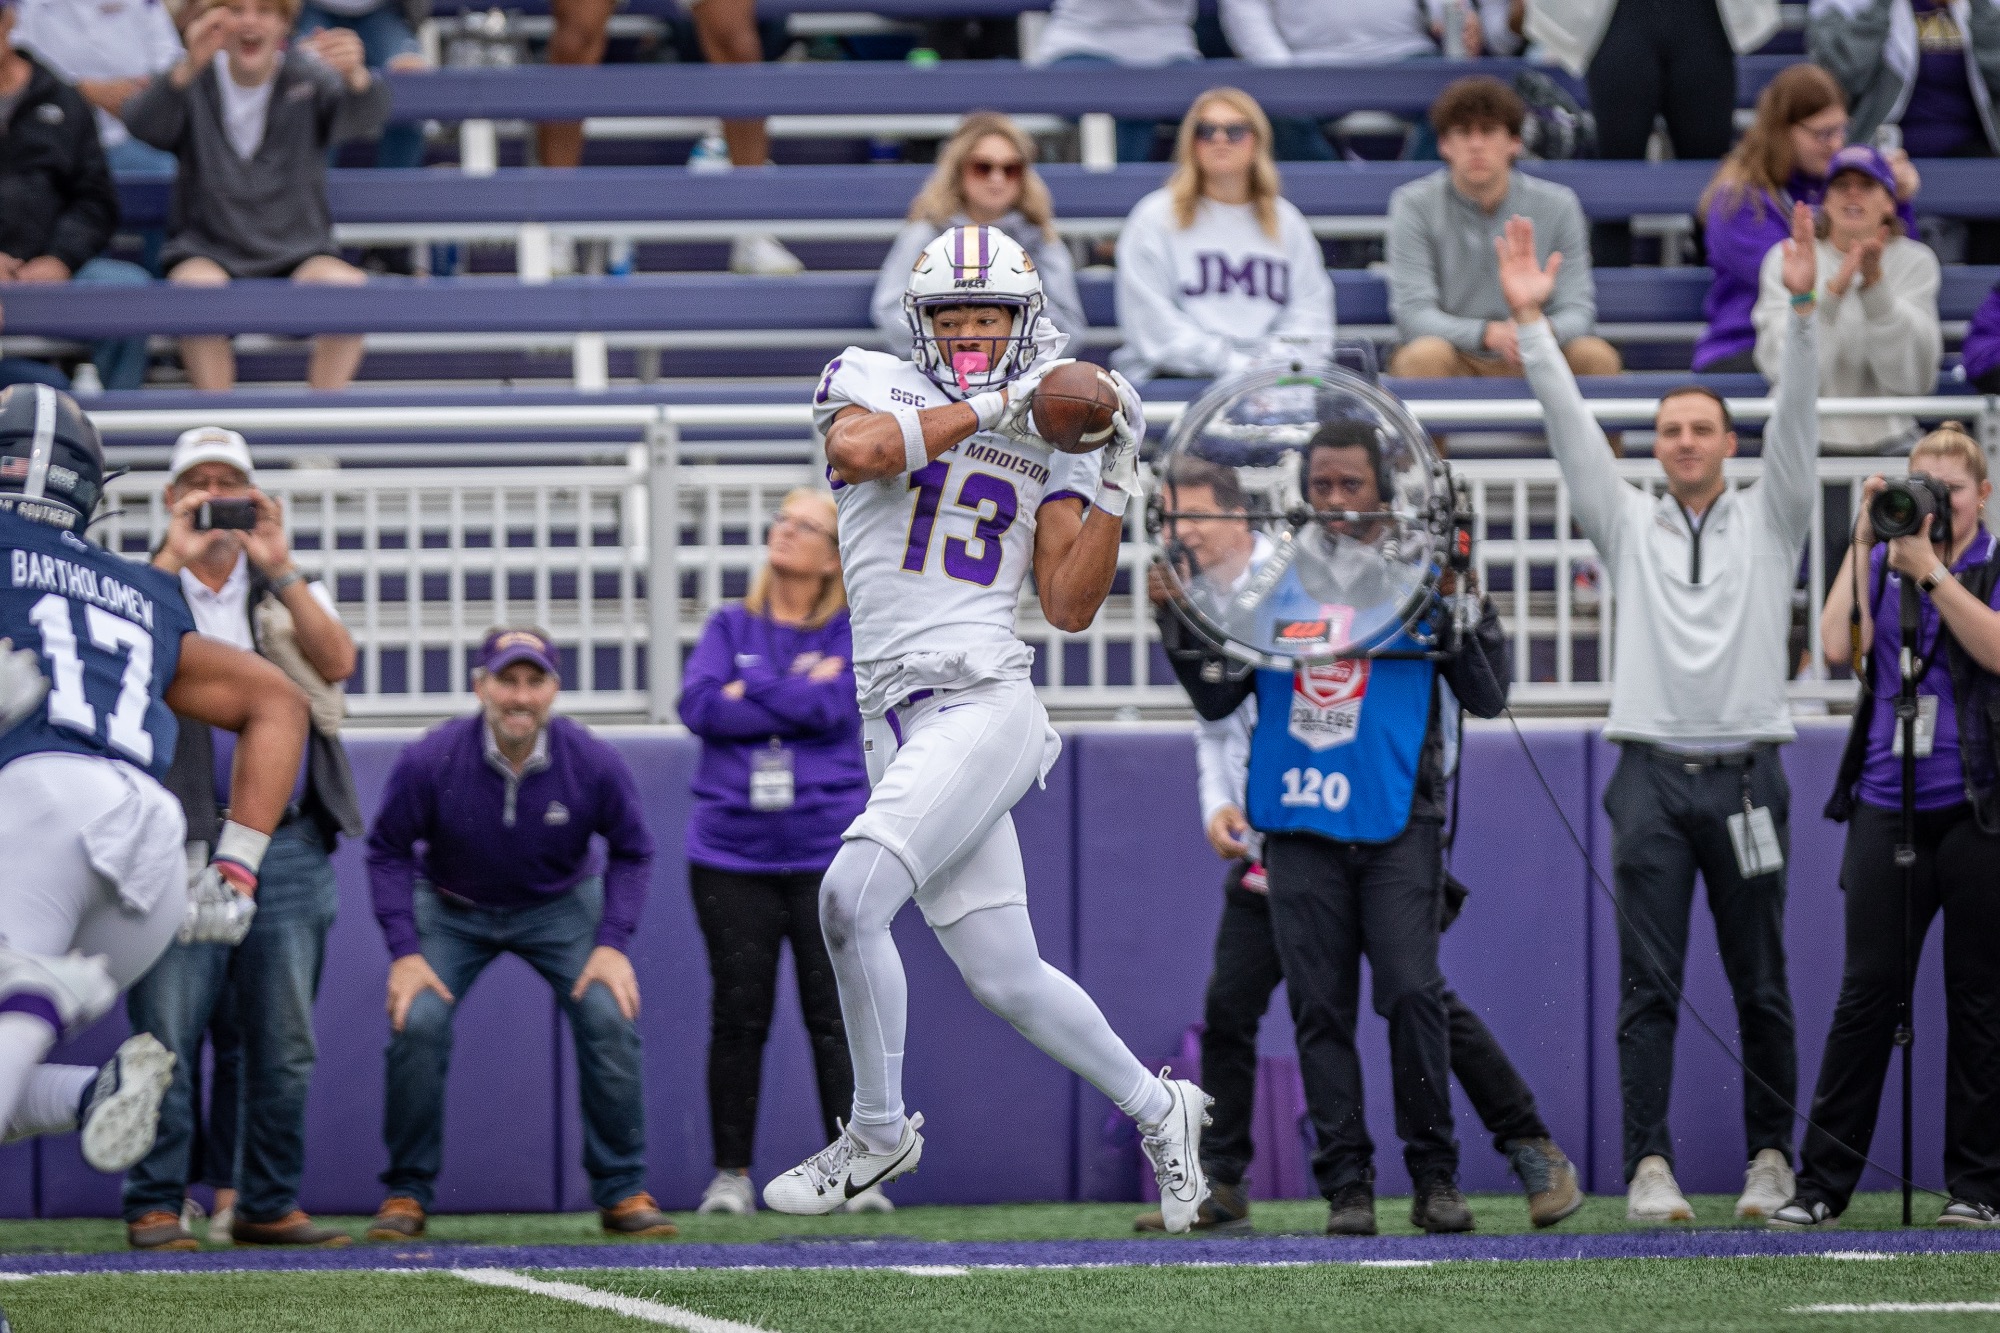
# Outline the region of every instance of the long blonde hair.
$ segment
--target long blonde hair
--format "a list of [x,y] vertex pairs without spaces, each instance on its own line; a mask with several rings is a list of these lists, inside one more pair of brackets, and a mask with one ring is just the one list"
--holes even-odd
[[1935,430],[1923,436],[1913,448],[1910,457],[1912,463],[1921,455],[1959,460],[1978,484],[1988,480],[1988,463],[1983,449],[1959,421],[1945,421]]
[[1273,136],[1269,119],[1254,98],[1238,89],[1224,86],[1209,89],[1196,98],[1179,126],[1174,153],[1175,168],[1166,185],[1178,227],[1185,230],[1193,224],[1206,184],[1194,151],[1194,129],[1203,107],[1217,101],[1240,113],[1251,123],[1257,151],[1250,170],[1250,201],[1261,229],[1275,240],[1279,229],[1275,201],[1282,197],[1281,182],[1273,154]]
[[1831,107],[1847,108],[1846,95],[1831,75],[1816,65],[1801,63],[1786,67],[1766,86],[1758,98],[1752,125],[1723,161],[1698,202],[1698,215],[1705,220],[1712,204],[1719,202],[1725,209],[1738,209],[1748,199],[1755,219],[1761,220],[1764,208],[1782,197],[1796,164],[1790,136],[1791,128]]
[[[819,629],[848,605],[838,560],[837,509],[827,492],[806,485],[789,491],[781,500],[780,511],[797,499],[809,499],[824,507],[834,527],[827,538],[835,544],[836,558],[833,572],[822,580],[822,585],[802,628]],[[743,604],[746,610],[759,617],[767,617],[772,573],[767,559],[754,574]]]
[[969,113],[951,138],[940,147],[933,172],[913,200],[907,215],[910,221],[923,221],[941,229],[949,225],[952,218],[967,213],[962,181],[965,162],[974,147],[986,137],[999,136],[1010,142],[1024,161],[1016,212],[1038,228],[1047,242],[1057,239],[1052,198],[1046,185],[1035,170],[1037,151],[1034,141],[1006,115],[988,110]]

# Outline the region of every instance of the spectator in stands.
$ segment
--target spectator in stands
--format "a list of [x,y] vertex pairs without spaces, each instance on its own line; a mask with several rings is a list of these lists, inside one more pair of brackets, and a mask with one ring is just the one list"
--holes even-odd
[[871,301],[872,319],[896,355],[908,355],[913,335],[902,301],[909,273],[925,246],[953,225],[993,225],[1021,244],[1041,274],[1046,316],[1074,341],[1087,325],[1067,248],[1057,236],[1049,191],[1034,169],[1035,143],[1004,114],[976,111],[939,150],[934,171],[909,208],[909,222],[898,235],[883,264]]
[[[1241,58],[1258,65],[1352,66],[1381,64],[1441,54],[1443,6],[1412,0],[1220,0],[1220,18],[1231,46]],[[1334,160],[1337,155],[1315,117],[1273,117],[1274,151],[1278,160]],[[1468,57],[1486,53],[1488,27],[1508,43],[1505,0],[1489,0],[1464,6],[1462,36]]]
[[1216,88],[1201,94],[1180,124],[1174,156],[1175,168],[1164,187],[1143,197],[1130,213],[1118,242],[1116,288],[1119,324],[1125,343],[1112,357],[1113,365],[1135,382],[1162,376],[1215,377],[1295,355],[1320,360],[1331,356],[1335,318],[1333,292],[1321,248],[1300,211],[1282,196],[1280,178],[1272,156],[1270,123],[1254,99],[1235,88]]
[[[1991,874],[2000,852],[1992,713],[2000,651],[1996,542],[1980,516],[1992,492],[1985,451],[1958,423],[1950,422],[1917,442],[1908,464],[1947,487],[1950,508],[1916,533],[1881,542],[1869,523],[1869,503],[1886,485],[1880,473],[1867,481],[1852,544],[1837,577],[1829,582],[1821,624],[1832,663],[1852,667],[1865,680],[1827,816],[1849,824],[1839,879],[1845,919],[1845,957],[1839,999],[1827,1038],[1793,1199],[1770,1220],[1774,1226],[1800,1229],[1832,1225],[1844,1213],[1864,1169],[1906,992],[1932,919],[1942,911],[1947,1029],[1943,1166],[1950,1197],[1938,1225],[2000,1228],[2000,1066],[2000,970],[1991,944],[2000,928],[2000,903]],[[1905,769],[1895,699],[1912,654],[1918,654],[1919,729],[1913,768]],[[1904,773],[1913,774],[1914,838],[1904,834]],[[1903,597],[1918,601],[1913,633],[1903,636]],[[1905,842],[1916,851],[1913,871],[1897,866]],[[1856,619],[1856,590],[1866,588]]]
[[1663,396],[1655,414],[1656,455],[1666,472],[1665,494],[1652,495],[1620,477],[1542,312],[1558,287],[1555,262],[1542,263],[1528,220],[1511,221],[1500,254],[1500,281],[1515,319],[1530,387],[1542,404],[1550,448],[1569,487],[1573,519],[1600,553],[1618,611],[1608,736],[1622,753],[1605,795],[1619,917],[1621,995],[1617,1029],[1623,1104],[1628,1219],[1692,1222],[1695,1213],[1675,1181],[1668,1112],[1695,879],[1701,877],[1736,1007],[1746,1076],[1742,1092],[1749,1164],[1736,1218],[1767,1218],[1792,1196],[1791,1144],[1797,1076],[1796,1040],[1784,941],[1790,791],[1778,748],[1796,735],[1784,687],[1790,665],[1783,651],[1799,559],[1819,500],[1815,272],[1810,211],[1795,203],[1792,236],[1782,248],[1789,329],[1784,377],[1762,442],[1762,478],[1742,490],[1728,486],[1723,466],[1738,445],[1726,403],[1709,389],[1692,384]]
[[[1572,74],[1586,78],[1595,119],[1598,156],[1606,159],[1645,160],[1656,120],[1663,117],[1674,158],[1719,159],[1729,151],[1734,135],[1735,55],[1757,50],[1780,28],[1779,0],[1527,0],[1526,34]],[[1629,222],[1605,222],[1596,227],[1594,259],[1602,267],[1625,266],[1631,262]]]
[[[152,564],[177,578],[201,634],[269,658],[306,691],[312,703],[312,724],[293,799],[264,856],[256,892],[257,912],[241,944],[174,942],[127,996],[133,1031],[152,1033],[177,1059],[153,1149],[126,1177],[122,1200],[129,1244],[136,1249],[195,1249],[181,1216],[190,1175],[203,1037],[219,1010],[235,1019],[241,1044],[240,1178],[225,1168],[223,1184],[241,1184],[229,1237],[244,1244],[342,1246],[352,1242],[345,1232],[319,1226],[297,1204],[304,1163],[306,1095],[316,1057],[312,1011],[339,893],[329,855],[339,834],[360,835],[363,827],[351,772],[337,732],[344,709],[340,685],[356,668],[356,650],[324,582],[307,579],[293,561],[280,503],[258,489],[249,448],[237,432],[211,427],[188,430],[175,442],[165,495],[170,525]],[[167,783],[186,815],[190,866],[204,865],[222,829],[236,736],[182,719]],[[224,501],[253,504],[256,525],[247,531],[205,526],[202,507]]]
[[[1860,143],[1877,139],[1888,125],[1902,149],[1918,158],[1989,156],[2000,150],[2000,121],[1996,121],[1994,98],[2000,91],[2000,5],[1988,0],[1815,0],[1809,5],[1808,48],[1811,58],[1839,79],[1854,113],[1853,138]],[[1986,218],[1966,222],[1963,262],[1978,264],[2000,263],[2000,224]]]
[[[303,40],[324,29],[339,28],[350,30],[361,40],[366,64],[372,69],[395,71],[417,71],[428,68],[412,25],[428,16],[429,0],[306,0],[296,23],[295,37]],[[387,124],[376,143],[373,165],[378,168],[413,168],[423,165],[425,142],[422,122],[398,121]]]
[[[818,902],[821,878],[841,844],[841,834],[866,805],[869,786],[863,759],[834,503],[825,491],[800,488],[786,496],[769,532],[766,560],[742,604],[715,612],[685,669],[678,715],[703,742],[686,839],[690,887],[709,955],[712,983],[707,1083],[716,1174],[703,1195],[699,1211],[746,1214],[755,1211],[752,1165],[764,1049],[773,1013],[781,946],[790,939],[802,1012],[813,1052],[823,1126],[831,1142],[853,1101],[853,1076],[833,966],[821,933]],[[878,1188],[849,1200],[848,1211],[888,1205]]]
[[74,87],[95,109],[100,142],[112,173],[173,173],[176,163],[172,156],[132,137],[119,117],[125,104],[154,76],[170,68],[184,53],[172,16],[159,0],[20,0],[16,41],[30,49],[49,70]]
[[[133,134],[179,158],[170,237],[161,257],[171,282],[217,287],[237,278],[287,277],[298,283],[354,286],[366,276],[335,254],[325,184],[327,150],[336,143],[378,134],[388,111],[389,91],[368,71],[360,38],[345,28],[322,29],[286,51],[283,42],[298,14],[299,0],[210,0],[186,28],[187,55],[126,104],[125,121]],[[235,383],[234,355],[227,336],[181,338],[182,359],[190,381],[198,389],[225,390]],[[313,389],[345,388],[357,372],[364,349],[359,334],[315,338],[307,379]]]
[[1969,325],[1962,347],[1962,369],[1966,379],[1986,394],[2000,394],[2000,283],[1994,289],[1977,309]]
[[1516,334],[1498,278],[1495,248],[1511,217],[1532,219],[1542,256],[1560,253],[1557,286],[1547,311],[1550,326],[1574,374],[1615,375],[1623,368],[1617,350],[1594,333],[1596,310],[1584,212],[1573,190],[1513,170],[1527,108],[1514,90],[1495,78],[1479,76],[1453,82],[1438,98],[1430,113],[1446,168],[1398,188],[1391,196],[1387,250],[1391,309],[1402,343],[1390,360],[1390,374],[1416,378],[1523,376],[1524,371]]
[[[607,47],[609,20],[618,0],[549,0],[553,28],[545,51],[547,63],[559,66],[601,64]],[[536,126],[536,163],[551,167],[576,167],[582,164],[583,126],[581,121],[541,122]]]
[[[548,981],[568,1016],[576,1047],[585,1168],[606,1234],[664,1238],[677,1232],[643,1188],[646,1165],[639,985],[627,954],[647,893],[653,849],[630,771],[617,751],[578,724],[552,714],[560,683],[556,646],[540,629],[498,628],[486,635],[473,676],[481,712],[437,726],[402,752],[390,777],[367,845],[374,909],[392,957],[386,998],[390,1025],[383,1129],[391,1164],[381,1178],[389,1193],[368,1228],[368,1238],[394,1241],[423,1236],[442,1155],[444,1095],[457,999],[502,952],[516,953]],[[600,874],[592,854],[592,836],[602,836],[607,854]]]
[[[12,42],[20,12],[12,0],[0,0],[0,283],[144,284],[148,277],[138,266],[104,257],[118,220],[118,199],[98,138],[92,108],[81,94]],[[91,347],[100,382],[118,388],[138,388],[145,370],[145,341],[140,339],[100,341]]]
[[[1857,144],[1843,148],[1832,160],[1828,187],[1818,221],[1816,292],[1820,389],[1825,396],[1840,398],[1927,395],[1936,387],[1942,343],[1938,299],[1941,275],[1937,258],[1927,246],[1902,234],[1890,165],[1874,148]],[[1783,247],[1775,247],[1764,260],[1754,318],[1757,329],[1756,359],[1760,370],[1776,386],[1785,361],[1794,300],[1785,284]],[[1908,416],[1827,417],[1819,423],[1823,451],[1847,453],[1902,452],[1917,436],[1916,422]]]
[[[1195,36],[1196,3],[1192,0],[1055,0],[1033,56],[1034,63],[1071,66],[1106,65],[1146,68],[1193,62],[1202,59]],[[1116,155],[1119,163],[1150,161],[1159,123],[1149,118],[1120,118],[1116,124]]]

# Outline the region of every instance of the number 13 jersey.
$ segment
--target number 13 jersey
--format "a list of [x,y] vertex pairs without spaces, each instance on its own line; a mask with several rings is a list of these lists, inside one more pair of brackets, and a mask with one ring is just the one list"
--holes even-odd
[[56,751],[122,759],[163,780],[172,762],[177,735],[176,720],[163,698],[177,671],[183,636],[196,628],[177,581],[148,565],[132,562],[63,530],[0,511],[0,631],[16,648],[36,651],[51,686],[42,707],[0,736],[0,765],[29,754]]
[[[829,472],[839,512],[840,543],[864,713],[870,714],[869,665],[920,653],[985,655],[995,662],[1026,651],[1013,634],[1021,587],[1031,566],[1037,515],[1042,505],[1066,498],[1088,503],[1098,486],[1099,457],[1058,452],[1035,438],[1024,444],[995,432],[978,432],[915,472],[848,485]],[[814,420],[822,435],[849,404],[871,411],[937,407],[952,401],[911,363],[883,353],[850,347],[828,365],[814,394]]]

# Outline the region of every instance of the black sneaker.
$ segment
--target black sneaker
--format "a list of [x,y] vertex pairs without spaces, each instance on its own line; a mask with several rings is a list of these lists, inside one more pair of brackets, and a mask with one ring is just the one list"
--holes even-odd
[[1449,1177],[1436,1177],[1418,1184],[1412,1201],[1411,1222],[1420,1229],[1433,1234],[1471,1232],[1476,1224],[1465,1197]]
[[1953,1198],[1937,1219],[1937,1225],[1945,1226],[1988,1229],[2000,1227],[2000,1210],[1988,1204]]
[[1374,1198],[1369,1184],[1358,1182],[1341,1189],[1331,1198],[1326,1235],[1373,1236],[1377,1234]]
[[1825,1201],[1801,1195],[1795,1197],[1774,1212],[1766,1225],[1780,1229],[1812,1229],[1836,1225],[1840,1216]]

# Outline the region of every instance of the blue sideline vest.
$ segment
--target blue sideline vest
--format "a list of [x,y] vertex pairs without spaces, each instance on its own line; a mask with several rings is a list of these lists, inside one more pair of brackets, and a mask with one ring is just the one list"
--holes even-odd
[[[1252,737],[1247,788],[1249,822],[1262,833],[1305,832],[1344,842],[1381,843],[1397,837],[1407,824],[1432,703],[1435,664],[1427,660],[1355,659],[1317,665],[1295,672],[1260,670],[1257,674],[1258,721]],[[1321,620],[1293,621],[1292,636],[1324,641],[1344,637],[1345,627],[1324,622],[1353,617],[1348,608],[1320,607]],[[1385,647],[1397,651],[1420,651],[1426,646],[1402,632]]]

